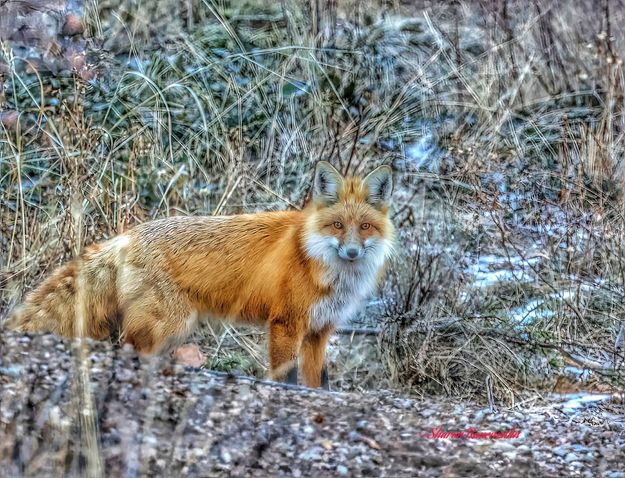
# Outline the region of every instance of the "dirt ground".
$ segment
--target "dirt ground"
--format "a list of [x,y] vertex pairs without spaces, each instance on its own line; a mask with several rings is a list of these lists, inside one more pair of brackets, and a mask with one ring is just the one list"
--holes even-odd
[[[567,413],[561,404],[537,405],[527,402],[512,410],[493,410],[440,397],[416,401],[380,391],[363,394],[334,393],[287,386],[174,365],[163,359],[142,362],[131,350],[114,348],[105,343],[91,342],[84,349],[88,367],[79,367],[80,348],[49,335],[27,336],[4,332],[0,333],[0,476],[84,476],[88,474],[112,476],[383,476],[394,477],[431,476],[625,476],[625,407],[613,401]],[[497,431],[510,437],[488,437],[476,434]],[[80,382],[90,382],[91,395],[83,393]]]

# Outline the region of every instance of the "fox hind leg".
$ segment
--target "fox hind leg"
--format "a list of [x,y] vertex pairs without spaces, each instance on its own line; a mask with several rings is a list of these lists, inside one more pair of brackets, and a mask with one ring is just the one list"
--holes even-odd
[[138,353],[147,355],[161,352],[180,343],[193,332],[197,323],[197,313],[186,298],[181,294],[175,293],[173,287],[159,288],[143,283],[140,289],[130,287],[122,300],[123,317],[120,337],[122,342],[131,343]]
[[192,333],[197,320],[197,314],[189,308],[178,307],[172,308],[165,308],[160,305],[148,304],[142,301],[136,301],[128,305],[125,312],[122,326],[121,337],[122,341],[132,344],[135,350],[141,354],[152,354],[161,352],[175,345],[179,344]]

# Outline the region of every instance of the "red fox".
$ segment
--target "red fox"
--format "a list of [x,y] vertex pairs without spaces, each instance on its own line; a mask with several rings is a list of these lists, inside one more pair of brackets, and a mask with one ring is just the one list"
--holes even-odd
[[226,216],[192,217],[171,217],[143,223],[108,241],[88,247],[79,257],[58,269],[37,288],[26,296],[24,304],[16,309],[9,321],[9,327],[21,331],[46,331],[66,336],[87,336],[104,340],[117,330],[122,342],[130,343],[141,355],[162,352],[190,335],[201,317],[213,316],[266,324],[269,334],[268,342],[271,379],[282,380],[295,368],[299,356],[303,383],[311,388],[320,386],[327,341],[338,323],[352,315],[376,288],[393,247],[394,227],[389,216],[393,171],[387,166],[380,166],[364,178],[343,176],[327,162],[321,160],[315,170],[312,199],[302,211],[284,211]]

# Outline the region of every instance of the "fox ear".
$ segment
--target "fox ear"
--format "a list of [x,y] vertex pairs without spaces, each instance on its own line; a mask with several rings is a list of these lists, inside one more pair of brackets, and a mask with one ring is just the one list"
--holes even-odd
[[343,179],[342,175],[329,163],[325,161],[320,161],[316,164],[313,191],[313,200],[322,202],[325,204],[330,204],[338,200],[338,191]]
[[392,178],[392,169],[387,165],[381,165],[365,177],[364,182],[368,189],[368,203],[376,207],[388,206],[390,201],[393,187]]

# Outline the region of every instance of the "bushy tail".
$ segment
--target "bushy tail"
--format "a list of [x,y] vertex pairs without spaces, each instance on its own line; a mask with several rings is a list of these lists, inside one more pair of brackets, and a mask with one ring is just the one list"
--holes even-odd
[[110,335],[113,329],[118,327],[119,317],[116,282],[121,259],[119,251],[109,245],[93,246],[80,257],[59,268],[37,288],[26,296],[24,303],[16,308],[6,324],[8,328],[25,332],[49,332],[69,337],[88,336],[98,339],[105,339]]

